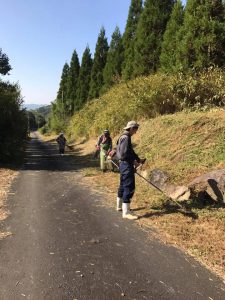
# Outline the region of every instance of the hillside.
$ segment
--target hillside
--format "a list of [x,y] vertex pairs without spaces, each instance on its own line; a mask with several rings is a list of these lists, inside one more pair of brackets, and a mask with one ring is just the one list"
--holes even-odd
[[174,75],[156,74],[145,77],[140,77],[126,83],[120,83],[98,99],[90,101],[72,117],[66,131],[67,135],[71,140],[84,137],[87,139],[97,137],[106,127],[110,130],[112,137],[117,138],[128,121],[133,119],[139,121],[141,125],[137,137],[137,150],[147,159],[149,168],[162,168],[170,172],[173,182],[186,183],[194,177],[211,169],[225,166],[225,156],[224,152],[225,146],[224,138],[225,112],[223,108],[225,104],[225,71],[216,68],[206,70],[198,74],[180,75]]
[[43,115],[44,118],[47,119],[51,111],[51,105],[45,105],[40,107],[34,110],[36,111],[36,112],[42,115]]
[[[178,185],[187,184],[197,176],[216,169],[225,168],[225,109],[225,74],[224,70],[210,68],[198,74],[176,75],[155,74],[145,77],[140,77],[128,82],[121,82],[99,98],[88,102],[71,118],[65,131],[68,138],[75,147],[77,154],[90,163],[90,169],[84,166],[83,170],[88,185],[107,193],[107,205],[115,206],[115,200],[119,179],[119,173],[110,173],[102,174],[93,162],[93,155],[97,138],[107,127],[110,131],[115,145],[119,135],[128,121],[133,119],[140,123],[140,128],[133,138],[133,142],[139,155],[147,158],[145,170],[162,169],[169,174],[171,182]],[[137,187],[132,204],[140,218],[139,225],[157,228],[157,232],[161,234],[161,240],[177,245],[220,274],[225,278],[224,268],[225,264],[225,227],[224,223],[225,215],[224,205],[204,203],[195,199],[190,199],[185,205],[193,211],[191,215],[182,214],[174,204],[157,191],[153,190],[147,183],[137,177]]]
[[28,104],[24,103],[23,106],[28,110],[36,110],[41,107],[46,106],[43,104]]
[[[205,112],[181,112],[171,115],[166,115],[147,120],[139,119],[140,127],[137,134],[133,138],[136,152],[148,159],[144,169],[151,170],[155,168],[159,168],[168,172],[173,183],[180,184],[187,184],[195,177],[209,171],[225,167],[225,109],[213,109]],[[178,246],[224,277],[225,259],[224,255],[225,249],[225,210],[223,205],[204,204],[194,199],[190,199],[186,204],[192,210],[192,215],[186,215],[179,212],[173,202],[168,201],[163,195],[153,189],[137,176],[137,187],[132,204],[140,218],[139,225],[156,228],[163,241]],[[75,147],[79,156],[89,160],[90,168],[84,167],[85,180],[88,185],[94,187],[100,192],[107,192],[108,205],[114,206],[119,180],[119,174],[110,172],[102,174],[98,168],[93,167],[93,152],[97,136],[89,139],[76,141]],[[114,145],[119,136],[114,135]]]
[[113,135],[118,134],[127,122],[133,119],[137,120],[142,119],[148,120],[156,117],[160,115],[171,114],[185,110],[208,110],[215,107],[223,107],[225,104],[225,74],[224,70],[216,69],[209,69],[197,74],[181,75],[183,74],[174,75],[156,74],[145,77],[140,77],[128,82],[122,82],[111,89],[99,98],[87,102],[82,109],[75,113],[70,122],[67,131],[71,138],[84,136],[89,137],[100,134],[105,128],[109,128]]
[[148,159],[148,166],[152,168],[162,168],[168,171],[175,182],[186,183],[198,175],[216,168],[225,168],[225,110],[222,109],[218,110],[215,109],[207,112],[181,112],[173,115],[161,116],[154,119],[143,122],[138,137],[136,137],[138,145],[137,149]]

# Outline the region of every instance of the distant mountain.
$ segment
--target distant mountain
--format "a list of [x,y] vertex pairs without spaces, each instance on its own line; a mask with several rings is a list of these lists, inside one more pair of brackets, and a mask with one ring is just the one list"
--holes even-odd
[[41,107],[48,106],[45,104],[28,104],[24,103],[23,106],[28,110],[36,110]]
[[36,112],[40,114],[45,118],[47,118],[51,111],[51,105],[44,105],[46,106],[42,106],[37,109],[36,108]]

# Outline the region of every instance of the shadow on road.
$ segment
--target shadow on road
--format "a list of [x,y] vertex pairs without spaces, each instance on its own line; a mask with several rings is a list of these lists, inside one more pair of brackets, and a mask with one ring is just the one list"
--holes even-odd
[[161,216],[170,214],[175,213],[180,213],[185,216],[191,218],[193,220],[194,220],[198,219],[198,215],[195,213],[191,211],[186,211],[179,208],[177,208],[173,207],[175,208],[166,209],[158,211],[146,213],[138,218],[150,218],[154,216],[158,216],[159,217]]
[[27,144],[27,148],[26,148],[24,161],[23,170],[39,170],[62,171],[69,171],[73,172],[86,167],[91,168],[95,168],[99,166],[99,161],[93,158],[93,154],[85,155],[80,155],[80,148],[72,149],[67,148],[64,155],[62,157],[58,152],[57,145],[50,142],[44,142],[35,137],[30,140]]

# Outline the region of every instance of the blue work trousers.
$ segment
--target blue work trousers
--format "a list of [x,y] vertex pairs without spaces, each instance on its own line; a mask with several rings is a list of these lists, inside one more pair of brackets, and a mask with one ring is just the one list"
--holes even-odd
[[125,161],[121,161],[119,166],[120,174],[120,185],[118,189],[118,197],[122,198],[123,199],[123,203],[130,203],[132,197],[133,197],[135,189],[135,175],[134,168],[133,164]]

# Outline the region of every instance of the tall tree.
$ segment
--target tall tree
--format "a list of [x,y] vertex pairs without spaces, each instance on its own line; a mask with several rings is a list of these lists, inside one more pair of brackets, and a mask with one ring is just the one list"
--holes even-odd
[[[4,161],[11,162],[14,157],[18,156],[21,152],[22,146],[27,135],[27,120],[26,116],[25,111],[22,106],[23,100],[21,94],[20,88],[18,84],[12,84],[8,82],[5,82],[0,79],[0,162]],[[7,75],[10,70],[12,69],[9,63],[9,59],[7,55],[3,53],[0,47],[0,75]]]
[[135,45],[134,70],[134,76],[142,75],[146,75],[156,71],[159,65],[159,59],[161,51],[162,38],[174,4],[174,0],[146,0],[145,5],[138,24]]
[[136,33],[137,27],[140,17],[142,10],[143,10],[142,5],[142,0],[131,0],[131,4],[129,10],[127,21],[124,34],[123,35],[123,43],[125,51],[124,54],[124,60],[122,74],[124,79],[127,80],[132,78],[133,72],[134,50],[134,44]]
[[12,162],[12,159],[21,154],[21,149],[27,134],[27,120],[26,116],[25,111],[22,107],[22,97],[20,93],[20,87],[16,84],[11,84],[8,82],[3,82],[0,78],[0,162],[5,161]]
[[69,66],[67,62],[64,65],[62,72],[60,84],[59,89],[57,95],[57,106],[60,111],[61,111],[62,115],[69,114],[70,109],[69,108],[70,106],[68,92],[68,84]]
[[176,53],[179,43],[177,35],[180,29],[183,24],[184,15],[184,11],[181,0],[177,0],[177,1],[174,6],[173,9],[170,19],[167,24],[166,30],[163,36],[162,48],[160,58],[160,67],[162,71],[167,72],[174,72],[176,69]]
[[83,53],[82,60],[79,74],[78,83],[76,101],[75,106],[75,110],[80,109],[86,101],[87,101],[90,87],[91,73],[93,62],[92,60],[90,50],[88,45]]
[[4,52],[3,54],[1,47],[0,49],[0,74],[4,75],[8,74],[8,72],[12,69],[9,63],[9,59],[7,55]]
[[68,76],[68,96],[70,104],[70,112],[71,114],[74,112],[74,108],[75,106],[78,83],[79,73],[80,69],[80,65],[78,56],[76,50],[74,50],[71,60],[70,65]]
[[105,29],[102,27],[99,34],[96,45],[94,57],[92,70],[91,75],[91,81],[90,85],[89,98],[95,98],[99,97],[100,91],[103,85],[103,70],[105,66],[107,57],[108,49],[108,44],[107,39],[105,35]]
[[108,51],[106,64],[104,69],[103,72],[104,85],[102,91],[103,92],[107,90],[114,84],[117,79],[117,77],[121,78],[121,71],[124,55],[124,50],[122,41],[122,37],[120,31],[118,27],[117,26],[114,32],[113,32],[111,41],[110,46]]
[[189,69],[200,69],[212,65],[225,66],[225,18],[223,0],[207,0],[203,1],[195,0],[188,0],[186,5],[184,19],[184,23],[179,33],[180,45],[177,52],[177,69],[185,71]]

